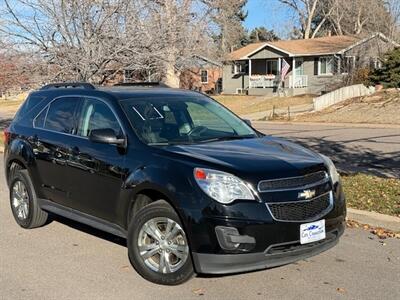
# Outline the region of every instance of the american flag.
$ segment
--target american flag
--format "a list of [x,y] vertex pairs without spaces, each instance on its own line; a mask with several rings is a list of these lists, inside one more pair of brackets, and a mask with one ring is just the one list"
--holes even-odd
[[285,59],[282,59],[281,77],[281,81],[285,81],[284,80],[290,68],[290,66],[286,61]]

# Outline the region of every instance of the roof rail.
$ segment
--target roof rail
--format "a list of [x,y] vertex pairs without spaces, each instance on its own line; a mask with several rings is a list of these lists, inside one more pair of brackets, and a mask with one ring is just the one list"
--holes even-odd
[[95,86],[89,83],[83,82],[67,82],[63,83],[56,83],[48,84],[42,87],[41,90],[53,89],[62,88],[79,88],[88,89],[92,90],[95,89]]
[[113,85],[113,86],[118,87],[157,87],[168,87],[168,86],[161,82],[132,82],[130,83],[118,83]]

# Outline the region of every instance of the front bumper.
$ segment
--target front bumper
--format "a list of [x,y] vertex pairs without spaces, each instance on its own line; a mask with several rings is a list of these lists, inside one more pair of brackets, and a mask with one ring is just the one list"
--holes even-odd
[[241,254],[210,254],[193,252],[192,255],[195,268],[197,273],[212,274],[223,274],[245,272],[274,267],[291,263],[316,255],[329,249],[337,244],[340,236],[343,234],[345,225],[342,222],[337,228],[327,233],[325,239],[317,242],[301,245],[299,241],[288,242],[269,246],[264,252]]

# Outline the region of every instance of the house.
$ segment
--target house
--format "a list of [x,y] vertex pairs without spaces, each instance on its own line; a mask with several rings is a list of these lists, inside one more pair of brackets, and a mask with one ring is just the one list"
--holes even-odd
[[181,72],[180,77],[180,88],[195,90],[210,94],[220,93],[222,89],[221,83],[222,79],[222,64],[210,59],[199,55],[195,55],[192,59],[187,67]]
[[[230,53],[223,66],[223,93],[229,94],[240,93],[247,93],[251,95],[274,95],[280,86],[288,95],[295,95],[307,93],[318,93],[329,90],[331,86],[340,83],[348,73],[357,66],[371,66],[377,69],[380,65],[380,58],[382,54],[398,46],[398,44],[380,33],[377,33],[365,38],[354,36],[332,36],[303,40],[287,40],[268,42],[253,43]],[[286,65],[289,69],[283,80],[280,75]]]

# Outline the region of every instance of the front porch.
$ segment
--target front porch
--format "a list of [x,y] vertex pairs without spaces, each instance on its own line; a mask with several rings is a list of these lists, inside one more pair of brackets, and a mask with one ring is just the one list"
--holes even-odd
[[[291,58],[290,70],[286,73],[291,75],[285,75],[284,81],[281,78],[282,64],[284,58],[278,57],[279,58],[267,59],[249,59],[248,63],[249,69],[249,94],[260,95],[271,95],[277,92],[278,88],[289,89],[303,89],[308,87],[308,76],[304,75],[303,62],[301,59]],[[289,58],[285,59],[289,61]]]

